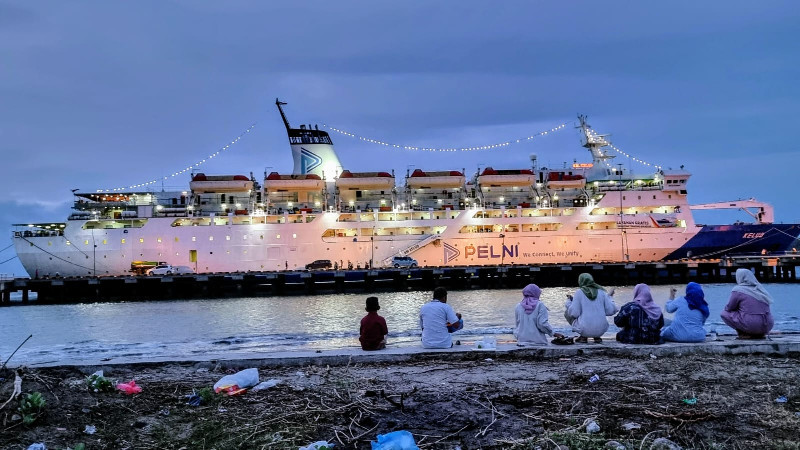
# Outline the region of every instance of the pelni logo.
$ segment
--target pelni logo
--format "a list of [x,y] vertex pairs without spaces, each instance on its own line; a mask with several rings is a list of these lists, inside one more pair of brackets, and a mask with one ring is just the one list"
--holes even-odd
[[444,259],[446,263],[448,263],[460,256],[460,251],[456,248],[446,243],[443,243],[444,255]]
[[322,164],[322,159],[317,155],[306,149],[301,147],[301,172],[305,174],[310,172],[318,167]]

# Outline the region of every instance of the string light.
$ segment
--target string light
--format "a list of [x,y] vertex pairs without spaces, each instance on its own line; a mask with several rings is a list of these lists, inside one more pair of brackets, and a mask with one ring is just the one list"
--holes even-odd
[[607,146],[611,148],[620,154],[632,160],[641,164],[661,170],[662,166],[656,164],[650,163],[635,157],[621,150],[606,140],[601,136],[597,134],[594,130],[589,129],[588,132],[590,135],[590,137],[598,140],[595,142],[602,142]]
[[451,148],[425,147],[395,144],[384,141],[363,136],[341,129],[323,124],[323,127],[349,137],[356,138],[366,142],[393,148],[418,151],[443,152],[470,151],[487,150],[506,147],[514,144],[532,140],[537,137],[546,135],[553,132],[557,131],[566,127],[566,122],[562,124],[550,129],[522,138],[510,140],[496,144],[479,146]]
[[210,154],[207,158],[200,160],[193,164],[181,169],[161,178],[125,187],[119,187],[111,189],[101,190],[97,190],[98,193],[105,192],[116,192],[142,188],[158,183],[160,181],[167,180],[190,171],[200,166],[209,160],[218,156],[229,149],[238,142],[257,125],[254,122],[252,125],[231,141],[225,145],[221,147],[215,152]]

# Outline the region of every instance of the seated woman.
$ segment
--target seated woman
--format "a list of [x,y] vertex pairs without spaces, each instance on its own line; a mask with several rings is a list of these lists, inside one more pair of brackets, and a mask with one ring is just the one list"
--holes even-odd
[[566,304],[565,319],[572,325],[572,330],[580,335],[574,342],[581,343],[586,343],[591,336],[597,344],[602,342],[601,336],[607,331],[609,326],[606,317],[617,313],[617,308],[612,299],[613,290],[608,294],[604,288],[596,283],[591,275],[583,272],[578,278],[579,288],[573,296],[569,295]]
[[706,338],[706,333],[703,326],[709,314],[708,305],[705,301],[702,287],[697,283],[691,282],[687,284],[685,296],[675,299],[676,291],[673,287],[670,292],[670,301],[665,306],[666,313],[676,312],[672,323],[661,330],[661,337],[666,341],[691,343],[704,342]]
[[634,297],[632,301],[624,305],[614,320],[615,325],[622,329],[616,334],[616,340],[624,343],[639,344],[655,344],[661,340],[660,331],[664,324],[663,314],[660,307],[654,303],[649,286],[645,284],[637,284],[634,289]]
[[539,299],[541,294],[541,290],[536,284],[529,284],[523,290],[523,300],[515,306],[515,319],[516,325],[513,333],[519,344],[548,344],[548,335],[553,336],[553,330],[549,323],[549,313],[547,308]]
[[772,297],[757,280],[755,276],[750,270],[742,268],[736,271],[736,278],[737,286],[733,288],[729,301],[721,314],[722,320],[729,326],[737,331],[739,339],[760,339],[770,332],[774,324],[774,320],[769,307],[773,302]]

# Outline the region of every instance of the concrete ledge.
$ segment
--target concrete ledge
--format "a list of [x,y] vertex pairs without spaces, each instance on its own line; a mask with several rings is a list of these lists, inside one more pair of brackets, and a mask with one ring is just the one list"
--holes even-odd
[[117,365],[136,366],[171,363],[191,365],[205,362],[209,362],[232,368],[261,367],[276,367],[318,365],[338,366],[356,364],[376,364],[433,361],[462,361],[491,359],[500,361],[562,358],[599,355],[624,358],[661,357],[688,355],[745,355],[758,354],[800,357],[800,334],[779,334],[768,340],[736,340],[731,336],[726,336],[717,341],[691,344],[677,343],[668,343],[660,345],[643,345],[623,344],[613,341],[606,341],[601,344],[579,344],[563,346],[552,345],[519,347],[515,344],[499,344],[496,350],[475,350],[468,346],[456,346],[451,349],[424,349],[420,347],[396,347],[370,353],[357,348],[318,351],[256,353],[246,356],[231,357],[224,354],[206,354],[193,358],[155,358],[151,360],[118,360],[102,361],[93,359],[56,362],[32,366],[39,367],[66,366],[113,366]]

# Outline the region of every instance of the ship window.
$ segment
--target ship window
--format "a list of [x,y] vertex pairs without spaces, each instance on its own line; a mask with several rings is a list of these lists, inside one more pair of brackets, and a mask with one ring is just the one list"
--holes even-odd
[[[276,236],[276,239],[280,239],[281,237],[280,233],[279,235],[278,233]],[[263,240],[263,235],[262,238]]]
[[249,237],[247,235],[243,235],[243,240],[245,240]]
[[293,233],[292,237],[295,238],[297,238],[297,234]]
[[192,236],[192,242],[196,242],[196,236]]
[[209,236],[209,241],[213,241],[213,236]]
[[656,199],[656,195],[653,195],[653,199]]
[[670,195],[669,193],[668,198],[671,199],[671,194]]
[[624,201],[626,198],[626,196],[621,197],[623,198]]
[[638,200],[641,200],[641,195],[639,195],[638,198]]
[[121,238],[121,243],[124,244],[126,243],[126,239],[124,237],[122,240]]
[[142,238],[140,238],[139,241],[140,243],[144,243],[144,239]]
[[231,238],[230,235],[226,235],[226,239],[228,242]]

